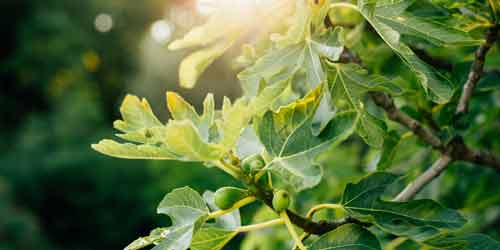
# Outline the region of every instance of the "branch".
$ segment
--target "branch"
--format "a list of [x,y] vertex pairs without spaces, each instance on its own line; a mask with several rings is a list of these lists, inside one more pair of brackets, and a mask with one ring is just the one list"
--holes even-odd
[[396,107],[392,98],[384,93],[375,92],[370,94],[375,103],[386,111],[390,119],[403,125],[409,129],[421,139],[431,145],[434,149],[438,150],[444,155],[437,161],[426,171],[413,182],[406,187],[394,200],[400,202],[407,201],[411,199],[429,183],[440,175],[452,161],[459,160],[490,167],[500,172],[500,159],[491,153],[474,150],[470,148],[466,145],[461,137],[454,138],[450,143],[446,145],[430,130],[426,128],[417,121]]
[[500,25],[495,25],[488,31],[486,35],[486,39],[485,43],[478,48],[475,54],[475,59],[472,65],[469,73],[468,78],[464,86],[462,94],[460,98],[459,103],[457,107],[456,114],[459,115],[467,113],[468,109],[468,105],[473,93],[474,89],[484,72],[485,57],[488,52],[497,39],[500,29]]
[[428,169],[415,180],[411,183],[400,193],[397,196],[393,201],[400,202],[404,202],[410,200],[424,188],[429,183],[441,175],[454,160],[461,160],[491,167],[497,170],[500,170],[500,159],[489,153],[472,150],[466,146],[460,137],[456,137],[446,148],[450,152],[446,152]]
[[472,163],[489,167],[495,170],[500,172],[500,158],[491,153],[478,150],[471,149],[470,147],[466,145],[461,137],[457,137],[451,142],[449,147],[452,147],[451,153],[454,160],[459,160]]
[[[311,234],[317,235],[321,235],[333,230],[343,225],[352,223],[364,226],[370,226],[371,224],[359,221],[351,217],[347,217],[341,220],[337,221],[328,221],[322,220],[317,222],[297,214],[290,210],[285,210],[291,222],[295,225],[299,227],[305,232]],[[268,207],[273,208],[272,203],[273,193],[269,190],[264,190],[260,187],[256,185],[257,191],[256,196],[265,203]]]
[[400,193],[397,196],[393,201],[398,202],[405,202],[410,200],[418,193],[429,183],[436,178],[441,175],[441,174],[449,165],[453,160],[448,154],[444,154],[428,169],[421,175],[411,183]]
[[[435,135],[433,131],[425,127],[419,122],[397,108],[392,98],[384,93],[378,92],[370,93],[372,98],[376,104],[384,109],[390,119],[401,124],[409,129],[416,135],[435,149],[440,151],[443,155],[435,163],[420,176],[404,189],[393,201],[407,201],[411,199],[429,183],[436,178],[455,160],[460,160],[477,164],[488,166],[500,171],[500,159],[491,153],[478,151],[469,148],[463,141],[462,137],[455,137],[447,146],[442,142],[440,138]],[[476,53],[474,61],[457,108],[456,114],[460,114],[465,113],[474,88],[483,73],[486,54],[497,39],[500,31],[500,25],[497,24],[489,30],[486,36],[486,43],[480,46]],[[450,71],[452,70],[452,66],[449,62],[432,57],[423,50],[419,49],[414,49],[418,57],[435,67]],[[362,66],[363,63],[357,55],[347,48],[345,48],[339,61],[341,63],[355,63]]]
[[385,110],[389,118],[390,119],[403,125],[412,131],[416,135],[435,149],[443,153],[449,154],[453,159],[490,167],[500,172],[500,158],[489,152],[485,152],[472,149],[464,143],[463,139],[459,137],[455,138],[450,144],[446,145],[429,129],[425,127],[419,122],[408,115],[396,107],[392,98],[384,93],[376,92],[370,94],[376,104]]
[[384,93],[378,92],[374,92],[370,94],[376,104],[384,109],[390,119],[401,124],[405,126],[409,129],[421,139],[429,144],[434,148],[440,150],[440,151],[444,149],[442,141],[435,135],[434,135],[432,131],[425,127],[416,120],[412,118],[402,111],[396,107],[392,98]]

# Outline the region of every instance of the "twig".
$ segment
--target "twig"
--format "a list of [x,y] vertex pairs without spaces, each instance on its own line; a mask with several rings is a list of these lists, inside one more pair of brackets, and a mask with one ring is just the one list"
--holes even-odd
[[490,167],[500,172],[500,159],[492,153],[475,150],[466,145],[461,137],[456,137],[447,146],[429,129],[425,127],[419,122],[408,115],[396,107],[392,98],[384,93],[375,92],[370,94],[376,104],[385,110],[389,118],[390,119],[403,125],[412,131],[414,134],[440,152],[449,154],[455,160],[459,160],[485,166]]
[[449,144],[451,145],[447,146],[452,148],[451,152],[453,159],[472,163],[489,167],[494,169],[500,172],[500,159],[493,154],[489,152],[485,152],[478,150],[474,150],[467,146],[461,137],[457,137]]
[[410,129],[413,133],[436,149],[443,150],[443,143],[438,137],[434,135],[432,131],[422,125],[416,120],[412,118],[405,113],[398,109],[395,105],[393,99],[384,93],[379,92],[370,93],[372,98],[376,104],[384,109],[390,119],[399,123],[405,126]]
[[449,165],[453,160],[451,156],[444,154],[428,169],[421,175],[411,183],[400,193],[397,196],[393,201],[398,202],[404,202],[410,200],[418,193],[429,183],[436,178],[441,175],[441,174]]
[[495,25],[488,31],[486,35],[486,39],[485,43],[480,46],[477,50],[475,54],[475,59],[472,65],[469,73],[468,78],[464,86],[462,94],[460,98],[459,103],[457,107],[456,114],[457,115],[465,114],[468,110],[468,105],[473,93],[474,89],[484,72],[485,57],[487,53],[497,39],[500,29],[500,25]]

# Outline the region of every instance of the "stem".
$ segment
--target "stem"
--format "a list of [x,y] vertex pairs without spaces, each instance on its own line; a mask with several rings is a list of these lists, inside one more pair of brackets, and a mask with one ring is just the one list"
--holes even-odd
[[261,223],[246,226],[242,226],[236,229],[235,231],[239,233],[246,232],[248,232],[263,229],[279,225],[285,224],[285,220],[284,220],[281,218],[277,219],[276,219]]
[[339,204],[320,204],[311,208],[308,212],[306,216],[306,218],[311,219],[315,213],[319,211],[319,210],[326,209],[333,209],[335,210],[340,209],[344,210],[343,206]]
[[307,249],[303,244],[294,227],[288,216],[287,211],[284,211],[280,213],[280,216],[284,221],[290,234],[294,240],[295,242],[295,243],[300,250],[305,250]]
[[267,172],[268,184],[271,189],[273,188],[273,185],[272,176],[270,172]]
[[429,183],[436,178],[441,175],[441,174],[449,165],[453,160],[448,154],[443,154],[434,164],[415,180],[411,183],[399,194],[397,196],[393,201],[398,202],[404,202],[410,200],[419,192]]
[[[310,234],[306,232],[304,232],[300,237],[300,241],[302,242],[310,236],[312,234]],[[297,249],[297,245],[296,242],[292,248],[292,250],[296,250]]]
[[231,208],[224,210],[220,210],[210,213],[209,212],[208,219],[213,219],[221,216],[231,212],[233,211],[256,201],[256,197],[252,196],[249,196],[235,203]]

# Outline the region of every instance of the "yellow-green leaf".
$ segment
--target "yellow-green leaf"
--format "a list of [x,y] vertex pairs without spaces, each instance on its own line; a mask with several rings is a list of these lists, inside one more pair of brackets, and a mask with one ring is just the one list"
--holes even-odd
[[221,146],[213,143],[208,143],[202,140],[201,136],[192,121],[186,120],[172,120],[167,125],[165,132],[166,143],[169,149],[174,153],[181,156],[184,159],[190,161],[208,161],[219,160],[225,152]]
[[214,227],[206,226],[208,227],[202,227],[194,236],[191,244],[190,249],[195,250],[221,250],[231,239],[235,237],[238,233],[230,230]]
[[112,140],[106,139],[101,141],[97,144],[93,144],[92,147],[95,150],[103,154],[110,156],[119,158],[132,159],[143,159],[162,160],[177,159],[177,156],[171,152],[164,146],[155,146],[146,144],[140,145],[129,143],[119,143]]
[[123,132],[133,132],[145,128],[157,126],[161,126],[162,124],[156,117],[153,112],[148,102],[144,99],[140,100],[138,97],[131,95],[127,95],[124,100],[120,108],[123,120],[119,120],[114,122],[114,127],[119,130]]
[[226,39],[222,42],[217,43],[210,47],[199,50],[191,54],[182,60],[179,69],[179,78],[181,86],[187,88],[193,88],[201,74],[205,71],[208,66],[209,66],[229,48],[233,43],[235,39]]
[[252,117],[252,109],[249,105],[247,99],[238,99],[233,105],[228,98],[224,98],[222,110],[222,119],[217,121],[220,135],[222,139],[219,143],[221,145],[229,151],[235,147],[242,132],[247,127],[249,122]]

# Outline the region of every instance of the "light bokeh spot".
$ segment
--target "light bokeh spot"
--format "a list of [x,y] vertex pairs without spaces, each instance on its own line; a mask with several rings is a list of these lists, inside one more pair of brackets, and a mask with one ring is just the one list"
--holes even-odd
[[113,20],[110,14],[102,13],[98,15],[97,15],[94,22],[96,30],[103,33],[109,32],[113,27]]
[[157,42],[161,44],[164,44],[170,41],[172,35],[173,29],[172,25],[167,21],[163,20],[159,20],[155,22],[154,22],[151,27],[151,35],[153,39]]

